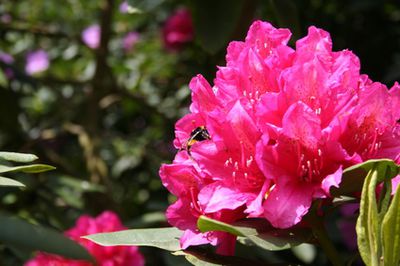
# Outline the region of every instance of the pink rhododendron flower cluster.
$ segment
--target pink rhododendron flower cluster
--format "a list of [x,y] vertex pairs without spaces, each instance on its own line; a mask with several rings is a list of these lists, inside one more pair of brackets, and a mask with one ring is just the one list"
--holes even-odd
[[[251,26],[244,42],[236,41],[230,43],[227,50],[226,66],[219,67],[213,87],[200,75],[194,77],[190,83],[193,98],[189,113],[176,123],[176,138],[173,143],[179,151],[172,164],[161,165],[160,174],[164,186],[177,197],[177,201],[168,208],[166,215],[171,224],[185,231],[181,239],[182,247],[207,243],[219,246],[219,253],[231,254],[234,238],[223,233],[211,232],[201,234],[196,227],[197,218],[201,215],[229,223],[248,217],[266,218],[274,227],[287,228],[297,224],[308,211],[314,199],[330,198],[330,188],[340,185],[343,169],[371,158],[388,158],[400,162],[400,125],[396,122],[400,117],[400,87],[397,83],[389,90],[381,83],[372,81],[365,75],[360,74],[360,61],[350,50],[332,51],[332,42],[328,32],[312,26],[308,29],[308,35],[296,42],[295,49],[287,45],[291,32],[286,29],[278,29],[266,22],[256,21]],[[188,143],[192,131],[204,126],[211,138]]]
[[194,32],[191,14],[189,10],[184,8],[179,9],[166,20],[164,27],[163,25],[162,33],[164,44],[166,48],[171,51],[176,51],[181,49],[185,43],[190,42],[194,36]]
[[[96,265],[103,266],[144,266],[144,258],[136,246],[120,246],[104,247],[81,237],[86,235],[104,232],[112,232],[126,229],[122,224],[120,220],[116,214],[110,211],[106,211],[95,218],[85,215],[81,216],[77,221],[75,226],[64,233],[66,236],[84,246],[95,259],[96,261]],[[39,252],[36,257],[27,262],[24,266],[90,266],[94,264],[89,262],[76,260],[67,259],[57,255],[53,255]]]

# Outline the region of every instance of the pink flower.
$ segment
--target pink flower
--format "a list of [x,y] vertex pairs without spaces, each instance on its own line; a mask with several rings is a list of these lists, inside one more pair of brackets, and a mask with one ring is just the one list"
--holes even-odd
[[88,47],[92,49],[96,49],[99,47],[100,43],[101,33],[101,29],[99,25],[95,24],[93,25],[92,25],[83,30],[81,36],[83,41]]
[[187,43],[193,40],[194,34],[192,19],[190,11],[188,9],[182,8],[183,9],[178,9],[175,13],[168,18],[163,27],[162,32],[164,44],[167,49],[171,51],[176,51],[181,49],[185,43]]
[[12,19],[12,16],[10,14],[6,13],[0,16],[0,21],[5,24],[7,24],[11,23]]
[[[121,222],[116,214],[110,211],[106,211],[95,218],[85,215],[81,216],[77,221],[75,226],[65,232],[66,236],[84,246],[95,259],[98,266],[129,266],[140,266],[144,265],[144,258],[136,246],[124,246],[104,247],[81,237],[82,236],[96,233],[117,231],[126,229],[121,223]],[[39,252],[36,257],[27,262],[24,266],[65,266],[69,265],[76,266],[89,266],[94,264],[88,262],[76,260],[67,259],[60,256]]]
[[119,9],[120,13],[128,13],[129,5],[127,1],[124,1],[120,4]]
[[[389,91],[381,83],[374,83],[359,73],[359,59],[349,50],[334,52],[329,34],[321,29],[310,27],[307,36],[297,41],[295,49],[287,46],[291,31],[284,29],[276,29],[269,23],[257,21],[252,24],[244,42],[232,41],[228,47],[225,66],[219,67],[213,87],[200,75],[192,79],[189,86],[193,92],[190,113],[176,123],[174,146],[180,151],[171,165],[161,165],[160,174],[163,184],[179,199],[167,210],[167,218],[171,224],[186,231],[181,241],[182,247],[207,243],[218,245],[223,254],[233,254],[232,239],[222,234],[213,233],[201,234],[195,226],[200,214],[226,222],[232,222],[249,217],[266,218],[274,227],[287,228],[300,222],[309,209],[313,200],[330,198],[330,187],[340,185],[343,168],[373,158],[387,158],[399,161],[400,155],[399,125],[396,121],[400,118],[400,89],[397,84]],[[188,142],[196,128],[205,128],[211,137]]]
[[14,62],[14,58],[9,54],[5,53],[1,51],[0,52],[0,63],[1,61],[4,65],[5,66],[1,66],[4,72],[5,76],[9,79],[13,77],[14,75],[13,71],[12,70],[8,65],[12,64]]
[[131,52],[134,48],[134,47],[139,40],[140,36],[138,32],[128,32],[123,39],[123,47],[126,53],[127,53]]
[[47,52],[43,50],[36,50],[36,51],[28,53],[26,57],[26,62],[25,69],[26,73],[30,74],[30,75],[42,72],[48,69],[49,65],[49,60]]

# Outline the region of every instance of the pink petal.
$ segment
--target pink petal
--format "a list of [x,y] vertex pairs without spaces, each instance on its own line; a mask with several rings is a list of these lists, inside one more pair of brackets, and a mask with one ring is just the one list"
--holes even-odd
[[308,30],[308,34],[305,38],[299,39],[296,43],[296,49],[297,53],[304,53],[308,52],[315,53],[327,53],[331,52],[332,48],[332,42],[329,33],[321,29],[319,29],[313,26],[311,26]]
[[198,195],[198,199],[200,204],[203,208],[204,212],[208,213],[217,212],[223,209],[228,209],[233,210],[245,204],[247,200],[248,195],[239,191],[230,188],[225,186],[220,182],[216,182],[202,188]]
[[288,228],[300,222],[302,218],[308,211],[311,205],[311,202],[314,189],[308,184],[303,184],[291,182],[283,183],[276,184],[276,186],[268,196],[264,203],[264,215],[273,226],[279,228]]
[[263,58],[267,57],[270,53],[272,49],[277,47],[280,45],[286,45],[290,38],[291,34],[290,30],[286,29],[278,29],[272,26],[270,23],[261,21],[255,21],[251,26],[248,32],[246,39],[246,44],[254,46],[258,49],[260,54]]
[[175,195],[179,196],[180,195],[187,194],[190,189],[198,187],[198,181],[199,177],[196,170],[193,166],[189,165],[181,164],[162,164],[159,172],[163,185],[168,189]]
[[400,175],[398,175],[391,180],[392,186],[392,194],[393,196],[396,192],[399,186],[400,182]]
[[297,140],[305,146],[313,149],[317,146],[318,142],[321,137],[321,130],[319,117],[315,113],[314,111],[305,104],[301,102],[298,102],[289,107],[283,118],[283,130],[286,136],[290,137],[292,139]]
[[189,85],[192,91],[192,103],[190,107],[191,112],[211,111],[219,104],[210,85],[209,84],[202,75],[198,75],[192,79]]
[[191,230],[196,230],[197,226],[197,222],[198,216],[196,216],[192,213],[190,205],[191,201],[189,199],[185,198],[179,198],[176,202],[169,206],[166,212],[166,217],[169,223],[174,226],[182,230],[190,229]]
[[342,166],[339,166],[339,167],[334,173],[327,176],[323,179],[321,186],[327,195],[330,195],[330,188],[333,186],[338,188],[341,182],[343,170],[342,172]]
[[[183,235],[180,239],[181,248],[184,249],[188,248],[190,246],[197,245],[201,245],[210,243],[210,241],[207,233],[197,233],[191,230],[186,230]],[[214,246],[215,244],[215,239],[214,241]]]

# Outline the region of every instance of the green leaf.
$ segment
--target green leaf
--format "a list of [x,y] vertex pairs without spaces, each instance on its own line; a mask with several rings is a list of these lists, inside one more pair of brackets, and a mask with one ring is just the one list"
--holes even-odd
[[[197,222],[197,226],[200,231],[204,233],[204,232],[215,231],[221,231],[230,233],[237,236],[246,236],[253,235],[251,236],[257,235],[257,230],[253,228],[242,228],[236,227],[232,225],[216,220],[210,218],[202,215],[203,216],[200,216]],[[240,231],[242,230],[243,232]]]
[[390,206],[383,220],[382,225],[382,233],[383,251],[384,265],[399,265],[400,261],[400,199],[400,188],[398,187]]
[[150,12],[156,8],[166,0],[128,0],[128,4],[129,6],[128,11],[129,13],[133,13]]
[[0,86],[2,87],[6,87],[8,84],[8,80],[2,69],[0,67]]
[[137,246],[149,246],[167,250],[172,251],[176,251],[181,250],[179,240],[183,232],[176,228],[169,227],[167,228],[160,228],[138,229],[125,230],[116,232],[108,233],[102,233],[85,236],[83,237],[96,243],[100,245],[107,246],[132,245]]
[[18,162],[23,163],[28,163],[37,160],[38,158],[36,155],[32,154],[23,153],[7,152],[0,152],[0,159],[2,159],[8,161]]
[[48,171],[56,169],[55,167],[49,165],[41,164],[31,164],[33,165],[15,166],[8,166],[0,165],[0,173],[13,172],[36,173],[39,173]]
[[238,239],[241,243],[249,245],[256,245],[264,249],[272,251],[288,249],[305,242],[311,239],[311,233],[309,230],[302,228],[278,229],[274,228],[264,220],[258,219],[249,219],[246,221],[239,222],[234,225],[227,224],[204,216],[200,216],[197,223],[198,228],[201,232],[216,231],[221,231],[230,233],[239,237]]
[[54,230],[31,224],[18,218],[9,216],[3,213],[0,213],[0,242],[24,250],[29,250],[33,251],[38,250],[59,255],[73,259],[93,261],[92,258],[85,248],[68,238]]
[[0,176],[0,186],[13,186],[20,187],[24,187],[26,186],[22,183],[13,179],[8,178]]
[[213,252],[195,247],[187,248],[189,249],[174,252],[173,255],[178,256],[184,256],[192,265],[201,266],[207,266],[228,265],[232,265],[230,266],[236,265],[238,266],[247,265],[262,266],[260,265],[269,266],[264,263],[239,257],[229,256],[224,256],[216,254]]
[[379,182],[380,173],[382,165],[377,163],[373,163],[366,178],[363,186],[360,204],[360,213],[357,222],[356,227],[358,247],[361,256],[366,265],[378,265],[378,261],[380,256],[379,252],[380,244],[380,239],[379,216],[375,193],[376,193],[376,187]]
[[343,171],[342,180],[339,188],[333,187],[331,189],[331,195],[335,197],[346,196],[352,196],[356,193],[362,190],[363,186],[364,180],[370,170],[374,165],[376,163],[387,169],[387,180],[395,176],[399,173],[399,167],[394,161],[387,159],[373,159],[347,168]]
[[221,0],[217,1],[211,0],[204,0],[200,1],[196,0],[192,0],[191,2],[194,27],[195,29],[195,35],[197,40],[203,49],[212,54],[214,54],[222,48],[226,46],[238,24],[244,2],[243,0],[234,1],[226,0]]

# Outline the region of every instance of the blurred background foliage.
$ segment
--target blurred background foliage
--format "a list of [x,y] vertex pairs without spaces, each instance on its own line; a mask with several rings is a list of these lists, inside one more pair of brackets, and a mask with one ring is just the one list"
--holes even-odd
[[[308,26],[315,25],[330,32],[335,50],[350,49],[361,58],[362,70],[374,80],[381,81],[389,86],[400,77],[400,5],[399,1],[371,0],[269,0],[232,1],[192,0],[130,0],[130,12],[121,11],[122,1],[106,0],[73,0],[61,1],[39,0],[1,0],[0,5],[0,53],[10,55],[14,60],[0,60],[0,150],[34,153],[40,157],[42,162],[56,166],[56,171],[38,175],[16,175],[16,179],[26,184],[26,189],[0,188],[0,208],[32,222],[62,231],[72,226],[78,216],[84,213],[96,215],[103,210],[110,209],[117,212],[128,227],[167,226],[163,213],[172,199],[162,186],[158,176],[160,163],[171,161],[176,150],[172,145],[174,124],[187,110],[190,100],[190,92],[187,86],[192,76],[201,73],[211,82],[214,77],[217,65],[223,65],[226,45],[231,40],[243,40],[250,23],[256,19],[267,20],[278,26],[291,28],[295,39],[305,35]],[[166,20],[178,9],[184,7],[189,8],[193,16],[194,40],[172,51],[163,43],[162,32]],[[320,265],[327,261],[307,245],[303,251],[256,255],[268,262],[286,261]],[[28,74],[25,66],[28,53],[41,49],[48,53],[49,68],[36,74]],[[20,265],[32,254],[0,246],[0,265]],[[185,262],[160,251],[143,249],[146,254],[153,253],[146,258],[149,265],[174,265]],[[81,32],[93,23],[101,26],[101,41],[96,49],[89,48],[82,40]],[[137,32],[139,37],[131,50],[124,49],[123,40],[128,32]],[[333,239],[339,243],[344,256],[351,257],[338,233],[338,225],[332,222]],[[239,250],[245,257],[247,251]]]

